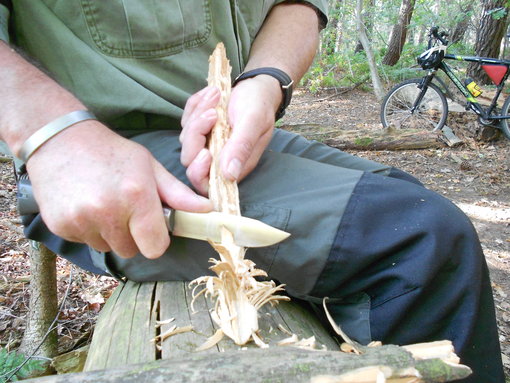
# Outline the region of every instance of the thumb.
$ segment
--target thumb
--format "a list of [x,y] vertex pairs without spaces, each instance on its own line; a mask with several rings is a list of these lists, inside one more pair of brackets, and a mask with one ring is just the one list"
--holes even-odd
[[197,194],[190,188],[179,180],[165,169],[159,162],[154,161],[154,171],[158,192],[162,202],[170,207],[175,209],[196,212],[207,212],[212,210],[212,204],[210,200]]
[[238,123],[235,130],[233,129],[232,134],[222,150],[221,155],[221,168],[224,175],[227,179],[234,180],[239,180],[248,161],[252,155],[260,136],[256,129],[244,129],[244,125],[242,123]]

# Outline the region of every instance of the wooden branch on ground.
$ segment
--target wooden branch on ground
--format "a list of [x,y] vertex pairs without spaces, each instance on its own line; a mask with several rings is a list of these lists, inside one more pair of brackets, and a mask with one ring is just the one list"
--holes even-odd
[[[300,124],[296,125],[285,125],[280,128],[295,132],[309,139],[314,139],[336,148],[344,150],[405,150],[435,148],[440,148],[446,146],[439,138],[441,133],[422,130],[414,130],[408,129],[404,130],[390,129],[373,129],[369,130],[365,129],[343,130],[339,127],[317,124]],[[313,129],[306,129],[312,125]]]
[[363,383],[390,382],[446,382],[467,377],[470,373],[470,368],[436,358],[430,359],[415,359],[412,354],[401,347],[388,345],[381,347],[366,347],[362,355],[349,354],[336,351],[311,351],[288,347],[278,347],[266,349],[251,349],[243,351],[229,351],[222,353],[191,353],[179,358],[152,362],[84,373],[52,376],[26,381],[36,383],[72,383],[77,382],[138,383],[162,381],[167,382],[217,382],[226,380],[236,382],[308,382],[358,382]]
[[307,104],[313,102],[319,102],[328,100],[339,96],[354,90],[360,86],[366,83],[370,78],[370,76],[364,76],[361,80],[348,87],[336,88],[338,87],[330,88],[323,88],[320,90],[325,91],[335,90],[335,93],[324,97],[319,99],[315,99],[310,101],[300,101],[293,103],[294,105],[303,104]]

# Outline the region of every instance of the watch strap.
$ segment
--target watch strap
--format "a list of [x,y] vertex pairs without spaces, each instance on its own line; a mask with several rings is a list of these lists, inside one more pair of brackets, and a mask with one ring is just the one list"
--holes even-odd
[[268,75],[273,77],[279,81],[282,90],[283,98],[281,103],[276,113],[275,119],[276,121],[283,117],[287,108],[291,101],[293,89],[293,81],[288,74],[281,70],[277,68],[271,67],[262,67],[242,73],[235,78],[233,85],[234,86],[239,82],[245,79],[252,78],[259,75]]

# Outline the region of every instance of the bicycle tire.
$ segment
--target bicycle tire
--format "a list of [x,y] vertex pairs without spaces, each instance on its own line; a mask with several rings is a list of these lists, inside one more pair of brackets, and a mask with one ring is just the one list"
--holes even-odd
[[419,108],[412,113],[411,110],[421,90],[418,86],[422,83],[422,78],[405,80],[398,84],[389,91],[382,102],[380,115],[382,124],[384,128],[388,128],[392,126],[398,129],[415,129],[438,130],[442,128],[446,122],[448,111],[448,103],[442,91],[433,83],[429,84],[426,92],[420,104]]
[[[500,127],[503,133],[506,137],[506,138],[510,140],[510,127],[508,121],[510,120],[506,119],[501,119],[500,123]],[[510,97],[508,97],[505,101],[501,110],[501,114],[502,116],[506,116],[510,115],[509,113],[510,105]]]

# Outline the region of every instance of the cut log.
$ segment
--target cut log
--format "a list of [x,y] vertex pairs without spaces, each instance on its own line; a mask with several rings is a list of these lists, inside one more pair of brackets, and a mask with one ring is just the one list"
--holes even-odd
[[[211,305],[210,300],[201,295],[193,303],[194,312],[191,308],[192,295],[187,282],[153,282],[137,283],[129,281],[116,289],[103,308],[96,325],[84,371],[119,367],[128,364],[144,363],[162,359],[171,359],[192,353],[218,330],[218,326],[210,314]],[[259,310],[259,320],[260,336],[267,344],[274,345],[293,334],[297,334],[300,339],[314,337],[318,349],[339,350],[339,344],[320,323],[318,319],[298,303],[282,302],[275,306],[268,305]],[[170,337],[161,343],[161,349],[151,340],[170,329],[174,325],[181,328],[191,326],[193,330]],[[229,338],[225,338],[206,353],[220,353],[230,350],[240,350],[241,346],[235,345]],[[174,320],[158,327],[156,322],[170,318]],[[257,347],[253,342],[243,346],[248,348]]]
[[[98,381],[112,382],[131,381],[128,372],[134,372],[134,381],[144,382],[155,381],[220,381],[220,376],[224,376],[226,381],[264,381],[264,376],[269,381],[309,382],[314,375],[335,376],[369,366],[387,366],[397,375],[401,369],[417,369],[427,382],[447,382],[467,375],[470,370],[459,364],[450,341],[445,341],[399,347],[390,345],[374,347],[361,347],[362,355],[341,352],[338,342],[322,325],[314,314],[304,306],[295,302],[283,302],[275,306],[267,305],[259,311],[260,337],[272,347],[258,351],[258,347],[252,342],[240,348],[226,337],[208,351],[195,352],[196,348],[219,329],[211,317],[209,301],[202,296],[194,302],[195,313],[190,309],[191,295],[186,282],[153,282],[137,283],[129,281],[116,289],[100,314],[87,358],[86,369],[91,374],[66,375],[62,378],[56,377],[42,381],[51,382]],[[289,338],[289,334],[296,334],[301,339],[315,339],[316,351],[301,352],[292,347],[277,346],[281,341]],[[194,330],[174,335],[163,342],[160,350],[151,339],[167,331],[172,326],[183,327],[192,326]],[[174,320],[159,327],[155,324],[161,318]],[[296,378],[291,374],[301,372],[303,377]],[[257,376],[250,376],[250,371],[256,371]]]
[[[471,370],[465,366],[447,363],[439,359],[415,360],[411,354],[398,346],[389,346],[367,348],[362,355],[349,354],[336,351],[314,351],[302,350],[290,347],[263,349],[251,349],[239,352],[231,351],[218,354],[192,353],[179,358],[85,373],[46,377],[27,381],[40,383],[109,382],[113,383],[192,382],[291,382],[295,383],[319,381],[360,383],[377,382],[446,382],[467,377]],[[382,371],[386,381],[376,375],[376,379],[367,380],[363,368],[378,369]],[[341,380],[342,376],[351,378]]]

